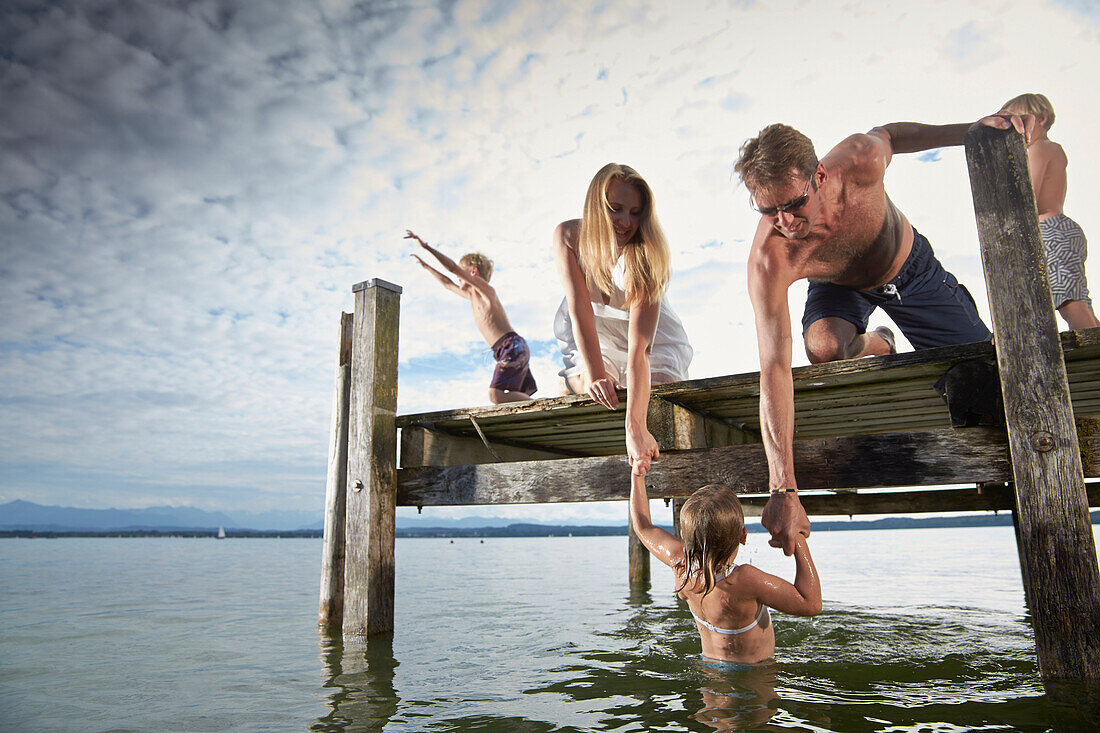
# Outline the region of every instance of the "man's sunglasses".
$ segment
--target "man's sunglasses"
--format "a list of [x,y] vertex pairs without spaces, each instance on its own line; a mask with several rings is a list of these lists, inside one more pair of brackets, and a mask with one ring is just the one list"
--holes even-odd
[[768,217],[774,217],[781,213],[792,213],[804,207],[808,201],[810,194],[810,187],[812,183],[812,175],[805,188],[803,194],[785,203],[769,207],[760,207],[753,204],[753,207],[761,214]]

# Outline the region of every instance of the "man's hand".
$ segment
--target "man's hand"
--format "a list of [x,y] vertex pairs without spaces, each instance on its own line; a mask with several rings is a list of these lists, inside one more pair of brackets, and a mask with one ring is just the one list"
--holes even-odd
[[1014,128],[1025,137],[1025,145],[1030,146],[1037,119],[1034,115],[1028,114],[1021,115],[1013,114],[997,114],[985,117],[979,120],[971,126],[971,130],[983,126],[1004,129]]
[[631,464],[632,472],[631,470],[632,476],[644,477],[650,468],[650,460],[634,460]]
[[793,555],[799,535],[808,537],[810,533],[810,522],[796,492],[773,492],[770,497],[762,513],[761,524],[773,535],[768,544],[774,547],[781,547],[787,556]]
[[619,402],[616,390],[622,387],[614,378],[605,376],[589,382],[587,392],[591,398],[600,404],[608,408],[613,410],[618,408]]

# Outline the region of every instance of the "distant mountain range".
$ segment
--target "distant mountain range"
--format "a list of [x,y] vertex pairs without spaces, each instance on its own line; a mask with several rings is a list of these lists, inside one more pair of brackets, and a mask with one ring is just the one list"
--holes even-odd
[[233,516],[222,512],[212,512],[189,507],[153,507],[142,509],[87,509],[41,505],[21,500],[16,500],[0,506],[0,530],[26,530],[60,532],[73,531],[106,531],[216,529],[220,526],[227,528],[277,531],[281,530],[322,529],[323,521],[316,513],[292,511],[234,512]]
[[[187,507],[154,507],[143,509],[86,509],[41,505],[21,500],[0,505],[0,531],[68,532],[95,531],[143,531],[215,530],[220,526],[230,529],[274,532],[311,530],[321,531],[324,520],[316,513],[296,511],[236,512],[232,515]],[[625,522],[596,525],[567,525],[489,516],[476,516],[457,519],[419,517],[397,517],[398,536],[517,536],[625,534]],[[911,517],[893,517],[870,521],[814,521],[814,531],[1011,525],[1011,516],[1007,511],[996,514],[960,515],[917,518]],[[1091,512],[1092,524],[1100,524],[1100,509]],[[763,531],[758,522],[749,522],[749,532]]]

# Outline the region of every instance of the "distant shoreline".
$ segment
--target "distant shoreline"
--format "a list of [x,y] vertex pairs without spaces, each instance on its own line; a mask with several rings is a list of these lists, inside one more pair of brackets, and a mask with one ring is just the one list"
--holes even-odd
[[[605,526],[599,525],[550,525],[515,523],[501,527],[434,527],[396,528],[396,538],[483,538],[562,537],[626,536],[626,525]],[[908,517],[893,517],[867,521],[814,521],[813,528],[815,532],[899,529],[983,527],[988,526],[1012,526],[1011,513],[1005,512],[997,514],[918,518]],[[61,530],[0,529],[0,538],[23,538],[42,539],[79,537],[106,538],[216,538],[217,528],[206,529]],[[311,529],[271,531],[244,529],[226,530],[229,538],[319,539],[323,537],[321,529]],[[1100,510],[1090,511],[1091,524],[1100,524]],[[748,528],[750,532],[764,532],[763,527],[753,522]]]

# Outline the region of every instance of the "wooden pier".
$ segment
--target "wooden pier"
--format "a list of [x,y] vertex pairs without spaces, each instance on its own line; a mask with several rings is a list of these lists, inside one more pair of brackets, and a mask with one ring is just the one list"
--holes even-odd
[[[1100,478],[1100,329],[1057,333],[1022,138],[1017,134],[985,129],[968,133],[966,146],[996,345],[981,343],[795,368],[795,464],[802,503],[810,515],[1008,510],[1013,513],[1041,674],[1045,681],[1100,680],[1100,575],[1087,507],[1100,505],[1100,484],[1085,485],[1085,478]],[[582,395],[420,414],[396,415],[399,287],[379,279],[355,285],[355,316],[343,315],[332,424],[320,606],[320,626],[356,636],[393,630],[395,507],[626,500],[629,489],[623,408],[611,412]],[[767,499],[768,469],[759,435],[759,374],[751,373],[654,386],[647,420],[663,454],[648,475],[650,497],[671,499],[674,516],[681,500],[703,484],[720,482],[739,487],[748,514],[758,514]],[[630,583],[648,583],[648,554],[631,542]]]

